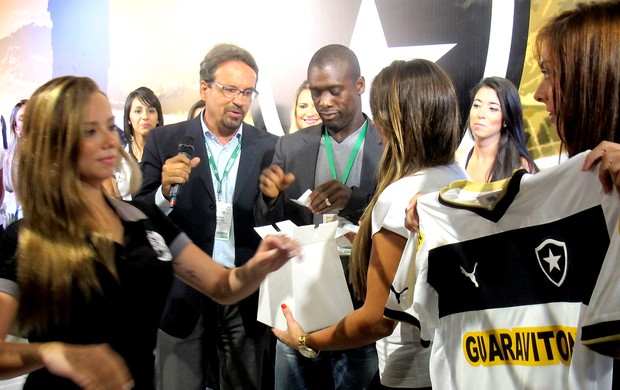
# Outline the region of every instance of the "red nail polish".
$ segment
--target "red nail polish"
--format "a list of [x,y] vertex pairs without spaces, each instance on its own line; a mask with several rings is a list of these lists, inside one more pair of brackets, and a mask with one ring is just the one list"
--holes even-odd
[[282,309],[286,309],[287,307],[288,306],[284,303],[282,303],[281,306]]

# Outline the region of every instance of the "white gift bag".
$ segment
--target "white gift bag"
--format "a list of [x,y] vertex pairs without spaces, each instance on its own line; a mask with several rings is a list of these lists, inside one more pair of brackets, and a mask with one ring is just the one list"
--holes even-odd
[[[280,229],[279,234],[285,234],[297,240],[301,247],[301,254],[292,259],[280,269],[268,275],[262,283],[260,288],[257,320],[269,326],[283,329],[287,328],[286,320],[281,309],[281,304],[286,304],[305,331],[311,332],[334,324],[354,310],[336,243],[337,221],[321,224],[316,228],[312,225],[297,227],[289,221],[276,224]],[[271,226],[256,227],[257,232],[263,237],[268,234],[277,234],[276,230]]]

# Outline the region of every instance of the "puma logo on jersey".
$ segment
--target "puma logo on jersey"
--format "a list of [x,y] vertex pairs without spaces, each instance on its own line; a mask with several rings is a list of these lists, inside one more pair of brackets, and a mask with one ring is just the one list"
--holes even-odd
[[408,290],[408,287],[405,287],[401,292],[397,292],[394,288],[393,284],[390,288],[391,291],[395,294],[397,301],[398,305],[399,304],[401,303],[400,298],[403,293]]
[[479,287],[478,283],[475,276],[476,268],[477,266],[477,262],[476,262],[473,270],[471,273],[466,271],[461,265],[460,268],[463,274],[469,278],[476,287]]

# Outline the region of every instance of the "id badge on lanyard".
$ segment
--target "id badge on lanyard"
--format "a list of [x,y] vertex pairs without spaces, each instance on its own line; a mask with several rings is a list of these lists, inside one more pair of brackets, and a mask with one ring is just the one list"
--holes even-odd
[[226,241],[229,240],[232,222],[233,214],[233,207],[232,203],[220,202],[216,202],[216,219],[215,240],[222,240]]
[[234,204],[220,201],[222,193],[222,183],[227,177],[241,149],[241,140],[240,140],[229,159],[224,170],[222,177],[220,178],[218,170],[207,142],[207,150],[209,158],[209,162],[212,168],[217,184],[216,192],[218,201],[216,203],[216,222],[215,239],[225,241],[229,240],[233,216],[233,205]]

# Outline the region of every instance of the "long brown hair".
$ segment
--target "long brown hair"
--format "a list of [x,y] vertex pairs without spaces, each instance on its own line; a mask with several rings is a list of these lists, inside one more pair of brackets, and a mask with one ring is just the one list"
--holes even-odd
[[372,242],[371,231],[371,218],[372,210],[383,190],[390,184],[425,168],[448,164],[454,161],[454,153],[458,145],[459,123],[459,108],[454,86],[450,78],[442,68],[434,63],[423,59],[416,59],[409,61],[395,61],[379,73],[372,82],[370,93],[370,103],[374,124],[384,139],[384,148],[382,157],[378,167],[378,183],[376,191],[360,220],[360,229],[354,241],[349,276],[357,296],[361,299],[365,299],[367,273]]
[[[88,300],[92,293],[101,289],[95,271],[95,261],[101,262],[115,276],[113,243],[109,235],[98,227],[96,214],[86,199],[82,197],[78,167],[85,108],[92,94],[102,93],[94,81],[84,77],[66,76],[51,80],[37,89],[29,101],[26,109],[23,129],[17,153],[18,169],[16,192],[25,212],[20,227],[17,254],[17,280],[21,293],[18,317],[20,328],[24,331],[42,331],[51,324],[61,324],[69,318],[72,289],[78,288]],[[131,161],[119,143],[119,151],[124,158]],[[141,178],[138,169],[136,179]]]
[[[553,18],[541,29],[536,38],[534,49],[534,54],[541,68],[550,70],[554,93],[553,100],[559,135],[570,156],[594,147],[604,140],[620,142],[618,131],[620,120],[620,2],[615,1],[580,3],[573,9],[564,12]],[[548,55],[547,62],[541,63],[543,47]]]

